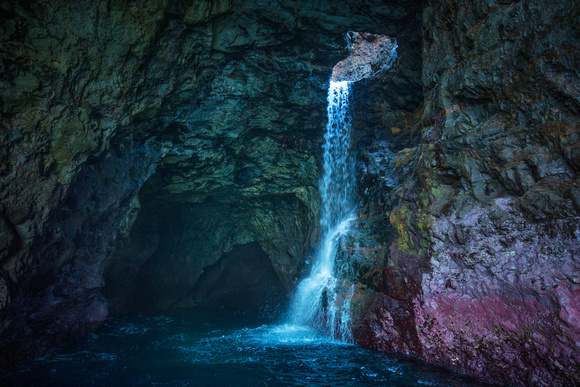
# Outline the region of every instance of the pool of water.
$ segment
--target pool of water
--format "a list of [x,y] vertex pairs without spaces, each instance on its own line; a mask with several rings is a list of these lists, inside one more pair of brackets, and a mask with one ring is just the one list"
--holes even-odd
[[68,344],[54,349],[40,359],[21,366],[7,374],[0,375],[0,385],[7,386],[269,386],[481,386],[488,385],[452,372],[411,359],[390,357],[352,345],[330,340],[305,327],[272,324],[268,319],[249,314],[201,309],[156,316],[143,316],[127,318],[110,318],[96,333],[82,337]]

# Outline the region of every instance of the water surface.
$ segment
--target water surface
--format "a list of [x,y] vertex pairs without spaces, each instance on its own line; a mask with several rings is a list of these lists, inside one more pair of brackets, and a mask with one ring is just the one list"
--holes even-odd
[[285,325],[274,325],[266,318],[246,313],[234,313],[203,309],[173,313],[166,315],[108,319],[99,331],[53,350],[40,359],[22,366],[10,373],[0,377],[0,385],[7,386],[269,386],[484,386],[476,381],[435,366],[431,366],[415,360],[390,358],[385,355],[328,339],[307,328]]

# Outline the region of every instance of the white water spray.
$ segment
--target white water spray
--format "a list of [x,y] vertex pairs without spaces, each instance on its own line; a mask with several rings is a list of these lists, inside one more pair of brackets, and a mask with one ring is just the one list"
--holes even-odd
[[340,237],[347,234],[354,215],[355,206],[353,202],[355,183],[354,163],[350,151],[350,138],[351,130],[349,110],[349,95],[351,82],[346,81],[336,82],[331,81],[328,93],[328,122],[326,128],[324,151],[323,176],[320,182],[322,209],[320,223],[322,231],[322,239],[310,275],[299,284],[290,312],[290,323],[298,325],[312,325],[330,334],[332,338],[347,341],[352,340],[348,325],[350,318],[350,301],[354,288],[339,292],[337,288],[343,286],[335,276],[334,266]]

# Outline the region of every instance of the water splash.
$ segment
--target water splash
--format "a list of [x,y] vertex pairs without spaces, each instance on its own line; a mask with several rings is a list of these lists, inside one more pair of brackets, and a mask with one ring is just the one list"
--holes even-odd
[[337,291],[345,285],[335,276],[334,266],[340,238],[348,233],[351,224],[355,217],[354,212],[355,206],[353,201],[356,184],[354,166],[350,149],[351,119],[349,113],[350,82],[346,81],[335,82],[331,81],[328,93],[328,122],[326,128],[324,149],[323,175],[320,184],[322,207],[320,223],[322,231],[322,239],[310,275],[299,284],[290,312],[290,323],[300,325],[312,325],[328,334],[335,339],[350,341],[351,336],[348,324],[350,320],[350,300],[354,292],[353,285],[346,293]]

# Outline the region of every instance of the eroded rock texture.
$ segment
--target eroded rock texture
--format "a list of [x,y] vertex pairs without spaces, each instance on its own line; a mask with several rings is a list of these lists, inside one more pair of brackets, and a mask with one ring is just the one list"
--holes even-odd
[[[272,270],[264,272],[288,290],[302,266],[304,255],[316,236],[314,227],[318,212],[317,182],[325,116],[326,90],[333,66],[347,55],[343,34],[351,30],[398,36],[417,20],[418,7],[412,2],[346,1],[169,1],[3,2],[0,6],[1,139],[0,170],[0,365],[13,363],[96,326],[111,311],[117,313],[192,305],[202,293],[219,294],[219,290],[206,290],[197,280],[216,285],[237,264],[229,257],[245,245],[261,263],[266,253]],[[254,283],[249,272],[244,286]]]
[[371,77],[377,77],[381,72],[386,71],[391,68],[396,58],[396,51],[397,45],[395,39],[384,35],[379,35],[362,32],[349,31],[347,35],[348,47],[351,52],[349,57],[337,63],[333,68],[331,81],[347,81],[354,82]]
[[[354,331],[359,343],[382,350],[409,353],[497,383],[516,385],[580,385],[580,227],[579,176],[580,134],[578,123],[580,103],[578,7],[571,2],[527,2],[430,1],[423,12],[423,63],[424,109],[416,111],[408,129],[387,123],[393,132],[407,133],[407,145],[421,138],[417,146],[374,143],[363,151],[362,188],[367,189],[357,236],[345,242],[345,252],[355,264],[352,278],[361,285],[353,301],[360,310],[360,321]],[[392,233],[377,233],[368,220],[380,215],[389,217]],[[384,188],[375,191],[377,175]],[[362,264],[368,269],[357,272]]]

